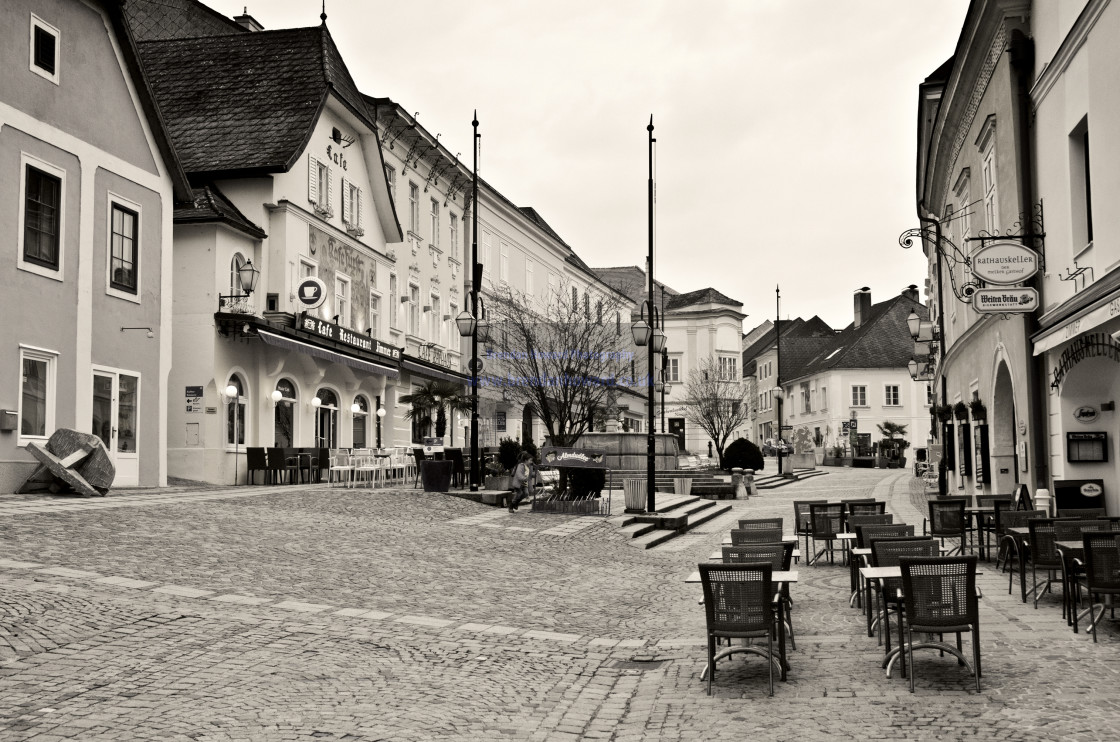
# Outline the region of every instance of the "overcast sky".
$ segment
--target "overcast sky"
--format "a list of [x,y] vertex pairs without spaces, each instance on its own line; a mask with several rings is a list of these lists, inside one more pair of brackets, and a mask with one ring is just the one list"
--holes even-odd
[[[969,3],[965,0],[445,0],[327,0],[328,26],[362,92],[393,98],[470,165],[471,115],[477,108],[482,138],[479,174],[519,206],[533,206],[590,266],[644,265],[647,248],[647,124],[654,115],[657,187],[655,277],[682,292],[711,286],[744,304],[744,332],[775,315],[775,285],[781,284],[783,318],[818,315],[838,329],[851,322],[853,290],[868,285],[876,303],[924,280],[925,265],[919,249],[902,250],[897,236],[917,224],[914,198],[917,88],[920,82],[952,54]],[[319,24],[320,0],[255,0],[247,11],[269,30]],[[242,13],[246,0],[205,0],[213,8],[229,16]]]

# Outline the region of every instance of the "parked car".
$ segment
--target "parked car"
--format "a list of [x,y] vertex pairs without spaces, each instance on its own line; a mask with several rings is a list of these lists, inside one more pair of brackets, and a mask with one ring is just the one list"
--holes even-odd
[[761,449],[764,456],[776,456],[780,450],[783,456],[788,455],[790,451],[789,447],[784,441],[780,440],[776,442],[772,439],[767,439],[763,444]]

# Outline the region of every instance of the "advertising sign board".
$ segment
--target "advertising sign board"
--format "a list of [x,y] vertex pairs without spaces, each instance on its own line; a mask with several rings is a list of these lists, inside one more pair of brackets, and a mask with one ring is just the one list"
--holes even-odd
[[304,309],[313,309],[322,305],[326,298],[326,287],[323,281],[313,275],[305,278],[298,284],[296,292],[297,300]]
[[1035,289],[1028,287],[1017,287],[1015,288],[1000,288],[978,289],[973,296],[973,305],[975,310],[980,313],[1026,313],[1036,311],[1039,306],[1039,295]]
[[1035,251],[1020,243],[1008,240],[1002,240],[989,243],[974,251],[971,258],[972,272],[983,282],[999,286],[1009,286],[1022,283],[1038,272],[1039,256]]

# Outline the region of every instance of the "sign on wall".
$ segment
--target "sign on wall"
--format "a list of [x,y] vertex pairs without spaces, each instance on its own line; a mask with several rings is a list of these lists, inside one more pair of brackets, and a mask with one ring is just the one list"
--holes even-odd
[[201,414],[203,410],[202,398],[203,394],[203,386],[185,386],[186,398],[186,413],[191,414]]
[[990,288],[978,289],[973,296],[972,301],[975,310],[980,313],[1026,313],[1036,311],[1039,306],[1039,295],[1035,289],[1028,287],[1016,287],[1014,288]]
[[974,251],[971,258],[971,267],[974,275],[986,283],[1001,286],[1009,286],[1022,283],[1037,273],[1039,264],[1039,256],[1035,251],[1019,242],[1004,240],[989,243]]
[[324,303],[327,294],[325,284],[317,277],[311,276],[301,280],[297,287],[296,295],[298,304],[305,309],[313,309],[319,307]]

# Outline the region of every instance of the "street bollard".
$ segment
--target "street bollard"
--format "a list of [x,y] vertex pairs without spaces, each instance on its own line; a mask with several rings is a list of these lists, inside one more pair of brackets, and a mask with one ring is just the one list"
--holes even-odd
[[748,494],[748,500],[750,495],[758,495],[757,485],[754,476],[755,473],[753,469],[746,469],[744,472],[744,481]]
[[1034,501],[1034,505],[1035,509],[1043,510],[1047,515],[1048,517],[1052,517],[1051,497],[1048,489],[1042,488],[1036,490]]
[[745,486],[744,477],[744,470],[740,468],[732,468],[732,477],[733,497],[737,499],[749,499],[749,493]]

